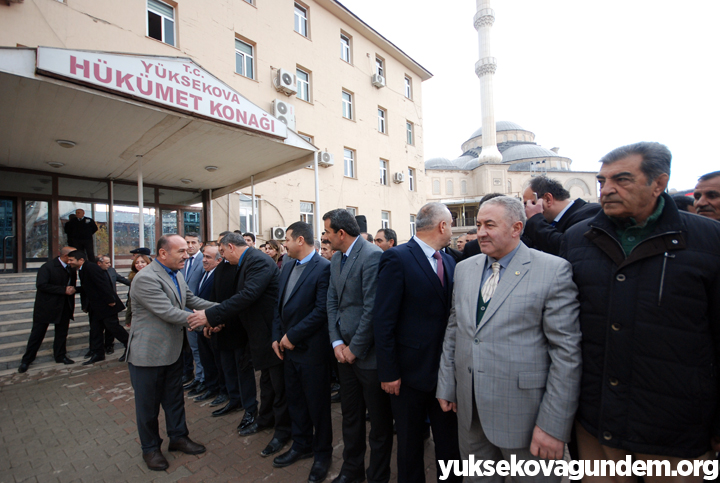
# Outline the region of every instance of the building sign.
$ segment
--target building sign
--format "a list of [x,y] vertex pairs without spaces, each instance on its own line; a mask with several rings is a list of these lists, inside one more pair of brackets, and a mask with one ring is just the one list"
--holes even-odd
[[287,128],[285,124],[249,101],[209,73],[199,67],[189,59],[180,59],[168,57],[149,57],[38,47],[37,52],[37,72],[70,79],[76,82],[93,85],[129,96],[159,104],[200,116],[287,139]]

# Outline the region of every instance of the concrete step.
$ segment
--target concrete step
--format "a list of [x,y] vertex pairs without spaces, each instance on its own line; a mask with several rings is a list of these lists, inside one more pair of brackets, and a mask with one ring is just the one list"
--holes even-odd
[[25,283],[29,282],[31,283],[35,283],[37,276],[37,272],[28,272],[30,273],[14,274],[0,274],[0,285],[10,285],[20,283]]
[[10,283],[0,283],[0,294],[7,292],[24,291],[28,290],[35,291],[36,287],[36,283],[34,279],[33,281],[28,282]]

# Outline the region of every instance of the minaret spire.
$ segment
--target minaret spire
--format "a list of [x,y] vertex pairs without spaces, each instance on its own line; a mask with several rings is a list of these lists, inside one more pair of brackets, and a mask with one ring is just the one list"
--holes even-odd
[[481,90],[482,136],[482,151],[479,158],[479,162],[499,162],[503,159],[497,147],[496,136],[496,127],[494,111],[493,88],[493,78],[496,68],[496,59],[491,56],[491,45],[490,38],[491,28],[495,19],[494,11],[491,7],[491,0],[476,0],[477,11],[474,17],[474,26],[478,33],[479,53],[480,58],[475,67],[475,71],[480,80]]

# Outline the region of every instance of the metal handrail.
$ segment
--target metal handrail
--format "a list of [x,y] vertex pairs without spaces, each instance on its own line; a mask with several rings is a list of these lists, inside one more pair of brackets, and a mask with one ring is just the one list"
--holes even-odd
[[7,258],[6,247],[6,243],[9,238],[15,238],[15,235],[8,235],[3,238],[3,246],[2,244],[3,250],[3,257],[4,265],[3,272],[5,272],[7,267]]

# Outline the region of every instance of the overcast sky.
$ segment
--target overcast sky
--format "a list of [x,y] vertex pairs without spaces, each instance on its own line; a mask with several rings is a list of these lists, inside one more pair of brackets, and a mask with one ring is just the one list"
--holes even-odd
[[[536,142],[547,148],[560,147],[560,154],[573,159],[572,170],[597,171],[599,157],[616,147],[638,141],[657,141],[667,145],[674,154],[670,188],[692,189],[700,175],[720,169],[720,154],[713,149],[720,129],[719,61],[720,31],[716,23],[720,15],[720,1],[612,0],[593,2],[574,0],[492,0],[496,18],[492,31],[492,54],[497,60],[498,68],[494,78],[496,121],[513,121],[536,134]],[[460,146],[481,125],[479,81],[473,70],[478,57],[477,34],[473,26],[475,0],[340,0],[345,6],[435,75],[423,84],[424,159],[439,157],[455,158],[461,154]]]

